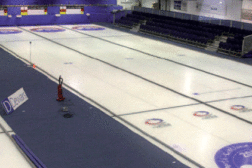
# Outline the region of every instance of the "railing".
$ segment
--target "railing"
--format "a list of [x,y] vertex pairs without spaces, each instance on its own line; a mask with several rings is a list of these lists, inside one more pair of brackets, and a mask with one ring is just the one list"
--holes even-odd
[[249,35],[245,37],[244,38],[242,45],[242,55],[247,53],[252,50],[252,44],[251,46],[252,40],[252,35]]
[[202,16],[189,14],[177,12],[165,11],[161,10],[157,10],[150,8],[139,7],[135,6],[134,9],[136,11],[148,13],[171,17],[176,18],[182,19],[199,21],[212,24],[221,25],[238,28],[241,29],[252,30],[252,28],[251,24],[237,21],[221,19],[214,18]]

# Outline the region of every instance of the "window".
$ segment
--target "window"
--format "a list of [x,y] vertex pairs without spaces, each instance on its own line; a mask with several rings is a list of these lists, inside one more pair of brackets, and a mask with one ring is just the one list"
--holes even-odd
[[174,9],[177,10],[181,10],[181,0],[174,0]]

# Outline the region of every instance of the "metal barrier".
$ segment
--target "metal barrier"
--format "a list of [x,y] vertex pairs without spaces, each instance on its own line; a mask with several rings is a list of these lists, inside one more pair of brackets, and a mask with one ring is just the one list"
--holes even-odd
[[247,53],[252,50],[252,35],[249,35],[245,37],[244,38],[242,46],[242,55],[246,54]]

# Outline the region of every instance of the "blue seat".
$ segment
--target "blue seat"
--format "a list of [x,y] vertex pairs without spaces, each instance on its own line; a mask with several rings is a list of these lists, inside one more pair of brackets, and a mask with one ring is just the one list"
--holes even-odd
[[223,50],[224,46],[224,42],[220,42],[219,44],[219,48],[222,48]]

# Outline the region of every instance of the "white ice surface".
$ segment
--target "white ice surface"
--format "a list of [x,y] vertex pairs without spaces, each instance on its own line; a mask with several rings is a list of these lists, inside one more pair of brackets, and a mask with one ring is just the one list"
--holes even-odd
[[[208,73],[216,74],[252,86],[252,76],[251,66],[225,59],[214,57],[207,54],[195,51],[174,45],[106,28],[100,31],[78,31],[86,35],[67,29],[63,32],[51,33],[34,33],[66,46],[64,47],[25,31],[19,34],[5,36],[0,41],[2,45],[24,58],[30,61],[30,46],[31,48],[31,61],[38,66],[57,78],[61,74],[65,83],[109,109],[116,115],[120,115],[130,123],[195,161],[206,167],[212,168],[217,167],[214,161],[214,154],[223,147],[231,144],[251,141],[252,134],[251,125],[203,104],[194,105],[200,101],[206,102],[223,99],[228,100],[212,102],[208,104],[250,121],[252,120],[252,112],[240,112],[229,109],[233,105],[243,105],[250,109],[251,98],[235,99],[229,98],[248,96],[252,96],[252,88],[214,76]],[[144,122],[153,118],[159,118],[172,125],[162,128],[154,128]],[[218,117],[207,119],[192,115],[198,111],[206,111]],[[135,74],[136,76],[105,64],[96,59],[104,61],[117,67]],[[205,73],[173,62],[174,61],[209,72]],[[124,47],[94,38],[89,35],[95,36],[127,47]],[[139,132],[135,131],[165,151],[167,150]],[[152,57],[149,54],[168,59],[173,61],[168,61]],[[71,29],[74,25],[62,26]],[[35,27],[21,27],[27,30]],[[126,48],[130,47],[140,51]],[[142,80],[139,76],[147,80]]]

